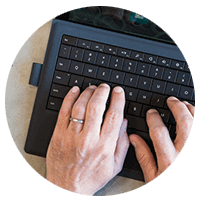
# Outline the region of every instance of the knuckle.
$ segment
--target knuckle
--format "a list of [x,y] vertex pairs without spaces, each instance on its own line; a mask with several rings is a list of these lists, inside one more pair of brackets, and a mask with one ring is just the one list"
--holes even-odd
[[171,105],[170,105],[172,109],[177,109],[177,107],[181,107],[184,106],[184,103],[178,100],[177,100],[170,101]]
[[193,118],[187,115],[182,115],[184,116],[180,117],[179,122],[178,120],[177,124],[182,127],[183,130],[190,130],[193,122]]
[[93,116],[94,116],[99,113],[102,113],[105,109],[105,105],[103,105],[97,102],[92,101],[92,102],[89,103],[88,106],[89,113]]
[[157,126],[151,129],[150,128],[150,133],[151,135],[155,135],[155,136],[160,138],[161,136],[162,138],[163,133],[167,130],[166,126],[162,125],[158,126]]
[[85,111],[85,105],[82,103],[79,102],[75,103],[75,104],[73,108],[73,112],[76,113],[83,113],[84,115]]
[[106,114],[109,118],[111,121],[112,121],[119,118],[121,115],[120,109],[116,109],[118,108],[114,109],[109,109]]

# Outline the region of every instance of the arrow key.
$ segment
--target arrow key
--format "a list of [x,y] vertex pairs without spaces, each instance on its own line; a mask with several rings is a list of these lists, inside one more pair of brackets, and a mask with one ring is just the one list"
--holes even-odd
[[80,89],[82,86],[84,77],[79,76],[75,75],[71,75],[70,81],[69,82],[69,86],[78,86]]

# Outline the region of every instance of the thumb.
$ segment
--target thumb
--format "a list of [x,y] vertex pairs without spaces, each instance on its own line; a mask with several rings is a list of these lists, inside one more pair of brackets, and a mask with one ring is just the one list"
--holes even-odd
[[140,165],[144,175],[145,182],[147,183],[156,178],[158,169],[157,168],[155,160],[151,151],[149,147],[143,139],[139,136],[135,134],[133,134],[129,136],[130,141],[133,146],[134,146],[136,157]]

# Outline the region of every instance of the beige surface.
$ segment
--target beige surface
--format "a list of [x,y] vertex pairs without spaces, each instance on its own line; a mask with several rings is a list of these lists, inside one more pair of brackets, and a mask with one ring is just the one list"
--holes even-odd
[[[35,32],[23,46],[17,56],[10,71],[7,84],[6,91],[6,113],[9,127],[13,138],[19,150],[28,163],[41,175],[45,178],[45,158],[40,157],[27,154],[23,150],[32,111],[36,93],[37,91],[37,87],[28,84],[32,65],[33,62],[43,63],[44,58],[50,30],[51,26],[51,20]],[[132,190],[137,188],[143,185],[143,182],[137,181],[130,179],[122,177],[117,176],[109,182],[103,189],[99,191],[96,195],[109,195],[116,194]]]

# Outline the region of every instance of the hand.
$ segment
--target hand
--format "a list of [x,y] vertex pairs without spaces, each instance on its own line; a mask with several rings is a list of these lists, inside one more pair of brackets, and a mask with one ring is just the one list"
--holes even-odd
[[[98,88],[95,86],[90,86],[79,96],[80,91],[78,87],[73,87],[66,96],[61,107],[55,129],[48,149],[46,162],[47,166],[47,179],[57,185],[68,190],[83,194],[87,194],[91,195],[100,189],[112,178],[121,171],[123,164],[129,145],[128,137],[126,132],[127,120],[123,120],[123,113],[125,101],[125,97],[123,89],[120,87],[115,87],[111,95],[111,99],[109,109],[107,110],[103,124],[102,125],[102,120],[105,109],[106,102],[109,95],[110,87],[106,84],[101,84]],[[70,117],[83,120],[85,122],[82,124],[76,122],[70,121]]]
[[169,108],[172,112],[177,124],[176,129],[177,134],[176,139],[172,142],[167,128],[164,124],[158,112],[154,109],[150,109],[147,113],[147,125],[148,123],[150,137],[153,143],[156,154],[157,160],[157,165],[152,154],[148,146],[142,138],[137,135],[130,135],[129,137],[131,142],[135,148],[136,156],[144,174],[145,182],[149,182],[155,178],[163,172],[175,159],[181,150],[185,143],[188,137],[193,122],[194,112],[194,106],[193,106],[187,102],[182,102],[178,100],[178,99],[174,97],[167,98],[167,103]]

